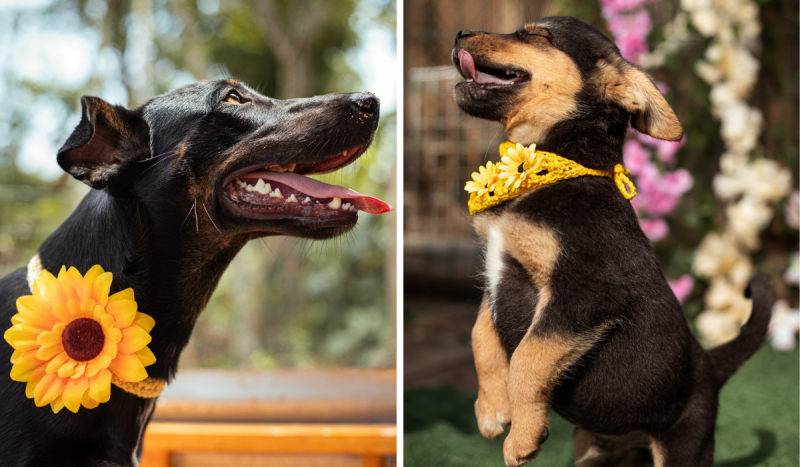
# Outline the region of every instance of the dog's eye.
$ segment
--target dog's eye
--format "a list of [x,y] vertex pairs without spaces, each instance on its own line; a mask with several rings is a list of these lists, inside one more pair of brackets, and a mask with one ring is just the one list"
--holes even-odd
[[238,104],[242,104],[243,103],[243,99],[238,95],[238,93],[232,91],[227,94],[225,98],[225,102]]

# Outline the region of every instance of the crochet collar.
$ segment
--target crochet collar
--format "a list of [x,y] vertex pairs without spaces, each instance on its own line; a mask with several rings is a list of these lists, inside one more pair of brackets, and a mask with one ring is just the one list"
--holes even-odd
[[473,215],[515,198],[542,186],[573,178],[584,176],[599,176],[613,179],[623,196],[629,200],[636,196],[636,188],[628,177],[629,171],[618,163],[611,172],[587,168],[573,161],[549,152],[535,150],[536,144],[527,147],[507,141],[500,145],[501,161],[496,164],[489,162],[472,175],[473,180],[466,183],[465,190],[470,192],[469,206],[470,214]]

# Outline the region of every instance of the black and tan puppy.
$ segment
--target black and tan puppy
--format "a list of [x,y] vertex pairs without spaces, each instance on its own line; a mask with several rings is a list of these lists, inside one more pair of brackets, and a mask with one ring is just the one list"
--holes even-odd
[[[113,106],[96,97],[82,97],[82,119],[57,155],[58,164],[67,172],[93,188],[69,218],[42,245],[38,252],[44,269],[57,274],[62,265],[75,267],[83,274],[96,263],[114,274],[110,293],[133,287],[139,310],[155,318],[149,346],[157,361],[146,369],[149,377],[170,381],[196,321],[230,261],[249,240],[268,235],[282,235],[327,240],[355,227],[359,211],[378,213],[392,209],[384,202],[348,189],[315,181],[305,175],[334,171],[356,160],[372,142],[379,120],[379,100],[371,93],[333,94],[304,99],[280,100],[265,97],[234,80],[198,82],[156,97],[136,109]],[[3,341],[0,347],[0,466],[134,467],[140,463],[143,434],[155,406],[156,398],[143,398],[112,385],[110,400],[94,408],[54,413],[49,407],[37,407],[26,395],[25,384],[10,380],[12,348]],[[9,328],[18,297],[31,294],[24,268],[0,280],[0,322]]]
[[[706,352],[693,336],[631,207],[610,178],[584,176],[546,185],[476,215],[475,228],[484,241],[486,293],[473,333],[473,347],[480,388],[475,410],[482,435],[491,439],[511,426],[503,448],[507,466],[520,466],[535,457],[549,432],[547,411],[550,407],[577,426],[574,442],[578,466],[623,465],[649,451],[656,466],[712,466],[718,394],[724,383],[759,346],[765,334],[773,300],[769,282],[755,277],[748,286],[753,299],[753,315],[734,341]],[[680,140],[683,131],[678,118],[647,75],[622,58],[617,47],[593,27],[573,18],[550,17],[528,25],[509,35],[464,30],[458,33],[452,60],[466,79],[455,87],[455,101],[467,114],[503,123],[512,142],[551,152],[592,169],[610,171],[623,162],[622,149],[629,123],[637,130],[663,140]]]

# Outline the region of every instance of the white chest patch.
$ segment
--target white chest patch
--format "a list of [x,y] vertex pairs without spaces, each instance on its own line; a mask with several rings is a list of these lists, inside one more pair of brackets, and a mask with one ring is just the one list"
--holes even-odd
[[491,304],[497,295],[497,288],[500,282],[503,267],[504,241],[502,233],[496,228],[490,225],[487,231],[487,243],[485,271],[489,282],[490,302]]

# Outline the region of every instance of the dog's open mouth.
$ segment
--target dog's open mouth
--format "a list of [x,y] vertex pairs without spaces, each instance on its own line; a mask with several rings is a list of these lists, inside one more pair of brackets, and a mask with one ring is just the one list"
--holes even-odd
[[502,69],[476,64],[472,56],[466,51],[462,49],[458,51],[456,58],[458,66],[462,74],[467,80],[467,82],[488,87],[491,86],[510,86],[530,81],[530,75],[522,71],[513,69]]
[[353,190],[339,186],[327,184],[304,175],[328,173],[343,167],[358,158],[365,150],[366,146],[358,146],[342,152],[319,162],[295,164],[276,164],[249,169],[237,174],[227,185],[227,195],[239,212],[247,216],[265,219],[290,218],[306,218],[329,219],[356,215],[359,210],[372,214],[386,213],[393,210],[392,206],[377,198],[359,193]]

